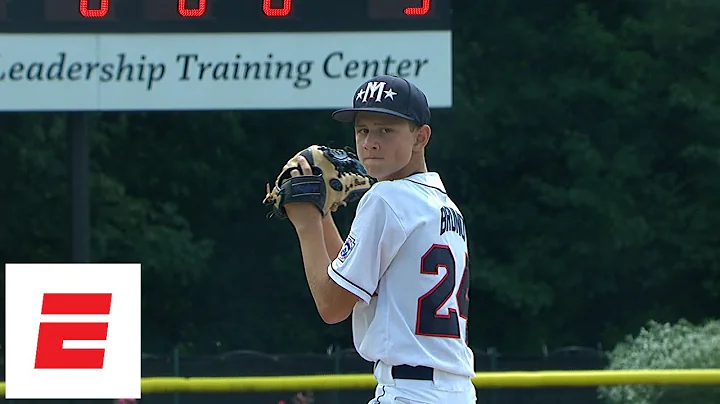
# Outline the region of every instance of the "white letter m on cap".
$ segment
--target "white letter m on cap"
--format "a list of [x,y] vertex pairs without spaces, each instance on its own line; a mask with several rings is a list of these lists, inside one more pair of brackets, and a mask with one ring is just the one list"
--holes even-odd
[[381,102],[381,98],[383,93],[384,88],[387,84],[384,82],[369,82],[366,86],[362,102],[367,102],[368,98],[372,99],[374,96],[376,102]]

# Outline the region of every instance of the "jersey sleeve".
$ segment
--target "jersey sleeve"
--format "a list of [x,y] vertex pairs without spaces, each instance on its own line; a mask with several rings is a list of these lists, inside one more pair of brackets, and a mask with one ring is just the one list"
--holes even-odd
[[380,279],[404,242],[407,236],[398,217],[383,197],[374,193],[370,193],[363,198],[358,206],[357,212],[349,233],[339,254],[331,263],[328,268],[329,277],[340,286],[362,299],[365,303],[369,303],[377,288]]

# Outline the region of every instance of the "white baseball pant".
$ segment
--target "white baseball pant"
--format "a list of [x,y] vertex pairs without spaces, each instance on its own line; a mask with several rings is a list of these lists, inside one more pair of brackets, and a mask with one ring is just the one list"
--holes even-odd
[[475,387],[470,378],[427,368],[415,368],[407,366],[393,367],[378,361],[375,366],[374,373],[375,378],[378,382],[375,392],[375,397],[367,404],[475,404],[477,400]]

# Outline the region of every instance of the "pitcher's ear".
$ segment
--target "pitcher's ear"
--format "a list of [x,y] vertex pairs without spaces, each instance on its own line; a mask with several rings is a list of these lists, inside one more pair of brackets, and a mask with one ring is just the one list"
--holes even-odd
[[418,127],[415,134],[415,138],[414,149],[420,150],[426,146],[429,142],[431,135],[431,129],[429,125],[423,125]]

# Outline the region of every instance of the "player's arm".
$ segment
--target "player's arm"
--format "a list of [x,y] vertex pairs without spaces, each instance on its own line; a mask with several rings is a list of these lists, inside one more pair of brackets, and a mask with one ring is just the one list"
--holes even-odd
[[299,239],[307,281],[316,305],[319,314],[326,323],[333,324],[343,321],[348,317],[359,298],[333,281],[328,274],[327,269],[331,262],[323,236],[323,224],[319,214],[314,206],[308,206],[305,212],[302,206],[293,207],[290,214],[289,204],[285,206],[289,218],[291,213],[296,218],[293,222]]
[[324,240],[327,252],[329,257],[333,258],[337,256],[340,252],[342,248],[343,244],[343,239],[342,239],[330,212],[322,219],[323,226],[323,230]]
[[[329,277],[327,269],[331,261],[329,251],[339,251],[342,246],[342,241],[332,219],[322,219],[320,214],[314,206],[308,203],[292,203],[284,206],[288,217],[293,224],[298,235],[307,281],[318,311],[323,320],[330,325],[347,319],[358,299],[356,295],[341,287]],[[311,169],[305,158],[299,158],[298,162],[304,174],[311,174]],[[327,238],[325,234],[326,227],[329,232]],[[296,170],[291,175],[299,175]]]

